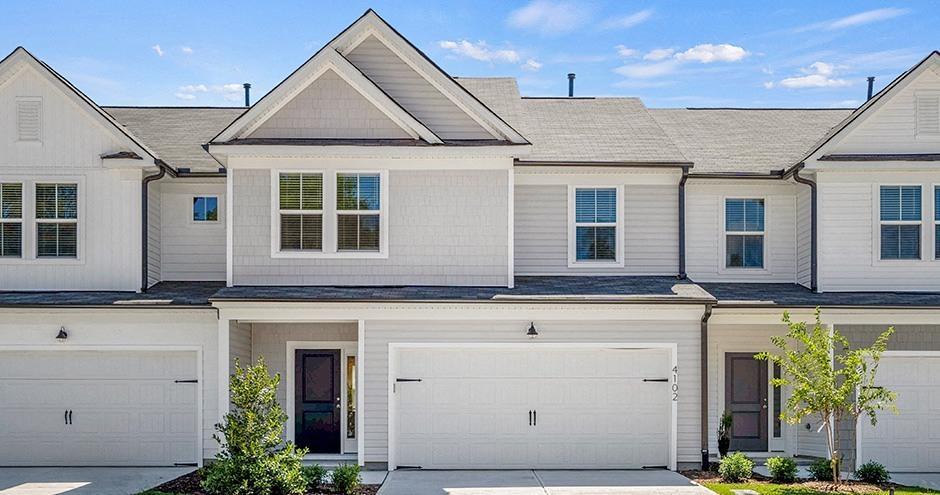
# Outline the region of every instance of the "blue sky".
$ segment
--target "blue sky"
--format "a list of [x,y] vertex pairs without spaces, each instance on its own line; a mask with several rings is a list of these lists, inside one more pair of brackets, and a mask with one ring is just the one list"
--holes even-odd
[[264,94],[370,6],[453,76],[515,76],[524,95],[566,95],[568,71],[577,73],[576,93],[582,96],[639,95],[650,107],[720,106],[848,107],[859,105],[866,92],[865,76],[875,76],[878,89],[939,46],[940,9],[931,0],[888,3],[865,1],[671,1],[659,0],[583,1],[579,0],[362,2],[349,0],[343,2],[135,1],[56,2],[32,1],[6,4],[0,20],[0,51],[9,52],[20,44],[57,69],[101,105],[239,105],[242,82],[252,82],[254,97]]

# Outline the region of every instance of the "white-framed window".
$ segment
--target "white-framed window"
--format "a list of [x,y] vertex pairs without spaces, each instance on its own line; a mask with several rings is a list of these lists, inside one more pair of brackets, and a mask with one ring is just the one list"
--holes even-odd
[[623,266],[623,186],[570,186],[569,191],[569,267],[586,267],[602,265]]
[[17,97],[16,102],[17,141],[27,143],[41,143],[42,139],[42,99],[39,97]]
[[306,251],[319,252],[323,250],[323,173],[282,172],[278,174],[279,234],[279,251]]
[[381,175],[376,173],[336,173],[336,184],[337,251],[379,251],[381,244]]
[[23,184],[18,182],[2,182],[0,186],[0,257],[7,258],[21,258],[23,254]]
[[726,198],[724,208],[725,267],[731,269],[765,269],[765,200],[761,198]]
[[922,189],[920,185],[882,185],[879,190],[880,255],[880,260],[921,260],[922,212]]
[[917,138],[924,138],[935,139],[940,138],[940,91],[920,91],[915,94],[916,134]]
[[74,183],[35,183],[36,258],[78,258],[78,185]]
[[193,196],[192,201],[192,212],[191,221],[195,223],[217,223],[219,220],[219,200],[218,196],[210,195],[212,196]]
[[935,253],[934,260],[940,260],[940,186],[934,185],[934,245]]

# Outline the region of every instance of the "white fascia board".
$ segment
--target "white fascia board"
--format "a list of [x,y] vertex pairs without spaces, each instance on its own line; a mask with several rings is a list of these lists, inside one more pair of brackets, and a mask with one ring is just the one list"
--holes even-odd
[[480,146],[375,146],[321,145],[217,145],[209,145],[209,153],[224,160],[227,167],[238,166],[235,162],[238,158],[250,158],[254,159],[265,158],[277,159],[282,158],[372,158],[390,160],[416,158],[467,159],[490,158],[516,158],[530,153],[530,146],[514,145]]
[[[913,324],[936,324],[940,315],[940,308],[863,308],[841,307],[821,307],[821,316],[824,324],[835,324],[837,329],[839,324],[870,325],[890,325]],[[782,324],[782,317],[784,310],[789,313],[793,321],[815,322],[815,308],[805,307],[796,308],[784,306],[779,307],[731,308],[714,307],[709,325],[725,325],[746,324],[751,325],[772,324]]]
[[805,170],[812,171],[825,171],[849,173],[862,172],[884,172],[888,171],[893,172],[905,171],[920,172],[928,170],[940,170],[940,161],[867,161],[822,161],[815,160],[806,162]]

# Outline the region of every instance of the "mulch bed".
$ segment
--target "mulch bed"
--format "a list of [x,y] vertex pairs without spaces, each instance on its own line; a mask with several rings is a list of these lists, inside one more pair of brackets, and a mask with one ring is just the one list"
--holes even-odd
[[[157,491],[175,494],[186,495],[206,495],[201,486],[202,478],[200,469],[196,471],[166,482],[153,489]],[[380,485],[361,485],[357,491],[357,495],[375,495],[380,487]],[[320,488],[321,490],[307,493],[306,495],[334,495],[338,493],[332,490],[328,485]]]
[[[850,480],[844,480],[841,485],[837,486],[829,482],[805,480],[800,480],[788,485],[796,489],[805,489],[828,493],[863,494],[871,494],[882,493],[888,486],[901,486],[899,485],[889,484],[884,487],[858,481]],[[695,470],[681,471],[683,475],[699,483],[724,483],[716,472]],[[746,483],[763,484],[768,484],[772,483],[771,479],[754,473]]]

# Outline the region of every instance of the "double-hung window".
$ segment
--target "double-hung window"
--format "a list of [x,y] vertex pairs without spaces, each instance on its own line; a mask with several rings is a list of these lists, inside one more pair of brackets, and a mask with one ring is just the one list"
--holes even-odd
[[617,187],[583,188],[574,189],[574,261],[578,263],[605,262],[618,262],[618,208]]
[[934,186],[934,213],[935,253],[935,259],[940,261],[940,186]]
[[280,234],[279,243],[281,251],[321,251],[323,246],[323,175],[319,173],[279,173],[279,216]]
[[725,248],[726,268],[743,268],[760,269],[764,268],[765,214],[764,199],[750,198],[743,199],[725,199]]
[[195,196],[193,199],[193,204],[192,221],[198,223],[211,222],[217,222],[219,218],[218,203],[218,196]]
[[880,256],[882,260],[914,260],[921,259],[921,226],[922,222],[921,193],[921,185],[912,186],[880,186],[880,227],[881,243]]
[[0,257],[7,257],[18,258],[22,257],[23,235],[23,187],[21,183],[0,183]]
[[77,195],[78,191],[77,184],[51,183],[38,183],[35,187],[35,209],[37,258],[77,258],[78,201]]
[[337,173],[336,180],[337,239],[337,251],[380,251],[380,227],[381,221],[380,207],[381,187],[379,174],[349,173]]

